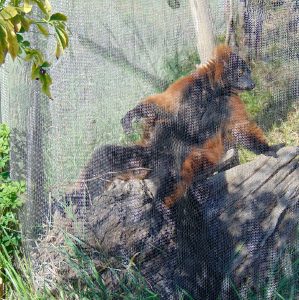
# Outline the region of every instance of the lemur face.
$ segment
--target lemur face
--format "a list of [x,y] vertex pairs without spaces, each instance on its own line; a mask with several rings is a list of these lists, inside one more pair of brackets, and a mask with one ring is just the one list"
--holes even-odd
[[239,91],[251,90],[255,87],[255,83],[254,83],[251,75],[251,71],[245,61],[240,57],[234,53],[233,52],[230,56],[229,61],[226,63],[223,78],[225,78],[226,83],[230,88],[235,89]]

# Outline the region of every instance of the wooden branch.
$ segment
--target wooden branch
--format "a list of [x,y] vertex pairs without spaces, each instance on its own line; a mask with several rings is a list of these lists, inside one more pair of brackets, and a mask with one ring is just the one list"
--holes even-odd
[[[70,232],[86,242],[86,249],[91,253],[102,253],[93,257],[95,264],[99,268],[106,284],[113,289],[118,285],[109,269],[103,269],[104,262],[100,258],[105,254],[111,264],[116,264],[117,256],[128,260],[133,257],[147,283],[164,299],[177,299],[177,288],[181,287],[196,299],[235,299],[234,290],[243,289],[265,281],[274,264],[278,263],[287,246],[293,243],[299,218],[298,159],[299,150],[297,146],[280,149],[277,158],[262,155],[252,162],[238,166],[215,175],[203,182],[197,182],[193,184],[186,199],[180,201],[174,209],[169,210],[154,197],[156,189],[154,182],[147,180],[132,180],[127,182],[116,180],[101,197],[93,199],[92,206],[83,208],[81,212],[74,205],[77,218],[70,219],[57,213],[54,219],[53,227],[39,245],[38,252],[34,258],[39,278],[50,278],[54,288],[57,281],[70,279],[74,280],[76,276],[64,262],[65,258],[50,244],[58,246],[64,244],[64,231]],[[46,265],[51,272],[40,268]],[[234,287],[230,286],[230,282],[234,282]],[[123,268],[120,261],[118,268]]]

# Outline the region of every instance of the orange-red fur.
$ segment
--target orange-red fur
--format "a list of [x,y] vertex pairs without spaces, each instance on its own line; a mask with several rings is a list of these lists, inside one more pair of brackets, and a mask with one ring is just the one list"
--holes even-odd
[[[208,76],[210,85],[215,86],[217,82],[222,82],[222,77],[224,69],[224,62],[228,60],[230,55],[232,52],[231,48],[227,45],[221,44],[214,49],[213,57],[215,57],[205,64],[199,66],[197,70],[189,75],[186,76],[179,79],[173,83],[163,92],[158,94],[152,95],[148,97],[141,102],[144,104],[154,104],[169,113],[174,113],[178,112],[181,102],[184,101],[184,91],[191,85],[192,85],[197,78],[200,77]],[[138,145],[148,146],[153,135],[153,129],[158,122],[163,122],[160,120],[154,120],[147,118],[143,124],[144,128],[141,140],[138,143]]]
[[229,46],[225,45],[220,45],[214,49],[214,58],[207,63],[200,66],[196,71],[189,75],[179,79],[168,87],[165,91],[159,94],[152,95],[142,101],[145,104],[155,104],[161,108],[168,112],[173,113],[177,112],[181,101],[184,101],[183,96],[185,89],[192,85],[197,77],[208,76],[211,85],[214,86],[216,82],[221,82],[224,68],[224,62],[228,60],[229,56],[232,52]]
[[255,137],[262,144],[267,144],[266,139],[262,130],[258,127],[256,123],[250,120],[244,104],[239,95],[233,94],[235,95],[230,96],[229,105],[231,114],[228,121],[223,123],[223,126],[216,135],[206,141],[201,148],[194,147],[182,164],[181,173],[180,171],[181,180],[175,187],[173,193],[164,199],[164,202],[167,207],[171,207],[175,204],[177,200],[183,197],[186,191],[191,184],[194,178],[200,171],[211,170],[219,164],[225,153],[225,142],[229,141],[230,144],[235,144],[233,133],[235,131],[244,135],[244,137]]
[[[236,133],[240,133],[245,137],[252,137],[262,144],[267,144],[262,130],[255,123],[250,120],[243,103],[238,94],[232,94],[228,101],[228,105],[230,113],[228,120],[225,120],[215,135],[209,138],[199,147],[194,146],[183,162],[181,167],[180,174],[181,179],[175,186],[171,195],[165,197],[164,202],[168,207],[173,206],[184,194],[193,181],[195,176],[201,172],[214,169],[219,163],[224,156],[226,144],[235,144],[235,139]],[[188,87],[194,85],[197,78],[208,78],[206,84],[212,87],[223,83],[223,75],[225,64],[229,59],[232,52],[229,46],[225,45],[221,45],[215,48],[214,54],[214,58],[207,63],[201,66],[193,73],[178,80],[172,84],[163,92],[149,97],[141,102],[145,104],[154,104],[163,110],[169,113],[178,113],[181,104],[184,100],[184,93]],[[155,126],[155,121],[151,120],[146,128],[144,132],[142,143],[149,146],[153,130]]]
[[262,130],[255,122],[251,121],[247,112],[245,105],[241,99],[239,95],[231,95],[229,102],[230,111],[231,113],[226,131],[233,132],[242,132],[243,135],[255,137],[260,143],[265,144],[267,143],[266,139]]
[[200,170],[210,169],[217,165],[223,156],[224,152],[224,144],[222,138],[220,131],[217,135],[207,140],[204,144],[202,148],[196,148],[195,146],[184,161],[180,172],[181,180],[175,187],[173,193],[169,196],[164,199],[164,202],[167,207],[172,207],[178,199],[182,198],[188,188],[192,183],[195,176]]

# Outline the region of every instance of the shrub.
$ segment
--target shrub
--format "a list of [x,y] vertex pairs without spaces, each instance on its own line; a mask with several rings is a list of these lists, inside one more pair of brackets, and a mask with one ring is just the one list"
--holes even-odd
[[18,210],[22,205],[22,201],[20,196],[25,190],[25,186],[24,182],[12,181],[10,177],[9,170],[9,157],[10,149],[9,140],[10,132],[8,127],[4,124],[0,124],[0,243],[6,248],[8,253],[11,253],[14,249],[18,249],[20,246],[21,237],[20,236],[19,226],[19,222],[17,214]]

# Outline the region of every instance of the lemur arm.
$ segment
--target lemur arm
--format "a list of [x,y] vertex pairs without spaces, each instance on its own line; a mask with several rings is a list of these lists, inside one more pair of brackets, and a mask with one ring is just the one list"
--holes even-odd
[[124,131],[128,134],[128,133],[132,132],[132,130],[133,120],[138,121],[141,119],[147,119],[147,123],[151,123],[154,127],[156,121],[161,120],[166,120],[170,118],[173,118],[172,114],[165,111],[155,104],[149,103],[140,103],[134,108],[126,113],[124,117],[121,119],[121,123]]

